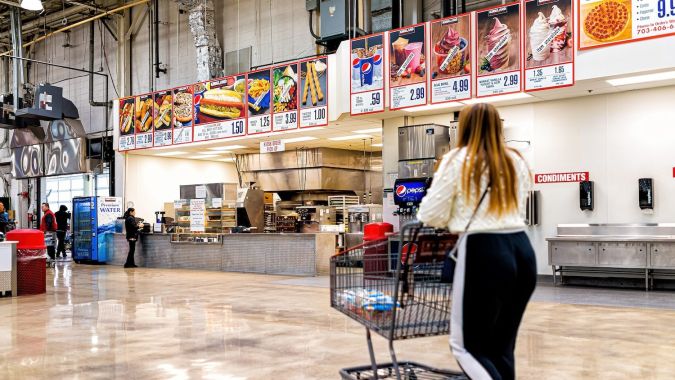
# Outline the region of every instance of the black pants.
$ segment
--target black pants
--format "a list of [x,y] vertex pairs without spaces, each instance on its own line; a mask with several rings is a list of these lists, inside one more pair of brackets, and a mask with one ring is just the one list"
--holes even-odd
[[453,283],[453,300],[451,338],[451,346],[455,357],[466,374],[473,380],[493,379],[498,380],[508,380],[515,379],[515,367],[514,352],[517,334],[525,309],[536,285],[536,263],[534,251],[527,236],[523,231],[512,233],[485,233],[471,234],[460,243],[458,260]]
[[134,256],[135,254],[136,240],[128,240],[129,248],[129,250],[127,258],[124,266],[127,267],[131,267],[135,266],[135,261]]
[[56,256],[58,256],[62,253],[65,258],[66,256],[65,243],[66,231],[57,231],[56,233],[58,242],[56,252]]

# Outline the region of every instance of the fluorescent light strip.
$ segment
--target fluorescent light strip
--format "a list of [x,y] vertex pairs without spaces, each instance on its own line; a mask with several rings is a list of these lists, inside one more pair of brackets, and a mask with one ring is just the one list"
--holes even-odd
[[462,103],[469,105],[473,104],[482,103],[491,103],[522,99],[531,98],[533,97],[528,94],[521,92],[516,93],[486,97],[482,98],[475,98],[462,101]]
[[190,159],[208,159],[218,157],[220,156],[216,154],[207,154],[205,155],[200,155],[188,157]]
[[373,136],[361,134],[357,134],[355,135],[343,136],[330,138],[327,140],[336,141],[354,140],[357,139],[371,139],[374,137]]
[[453,108],[458,107],[462,107],[465,105],[460,102],[447,102],[449,103],[436,104],[405,109],[402,111],[411,113],[429,111],[445,109]]
[[285,139],[280,140],[283,141],[285,143],[293,143],[309,141],[315,140],[319,139],[316,137],[308,136],[305,136],[301,137]]
[[675,71],[664,72],[651,74],[633,76],[627,77],[607,80],[605,81],[613,86],[620,86],[634,84],[649,82],[669,80],[675,79]]
[[207,149],[215,151],[228,151],[232,150],[248,148],[246,146],[240,145],[230,145],[228,146],[224,146],[207,148]]
[[380,127],[376,128],[359,130],[352,131],[353,133],[360,134],[381,134],[382,132],[382,128]]
[[383,143],[376,143],[371,145],[374,147],[382,147],[383,145]]
[[157,156],[173,156],[185,154],[188,152],[180,151],[173,151],[169,152],[166,152],[154,154]]

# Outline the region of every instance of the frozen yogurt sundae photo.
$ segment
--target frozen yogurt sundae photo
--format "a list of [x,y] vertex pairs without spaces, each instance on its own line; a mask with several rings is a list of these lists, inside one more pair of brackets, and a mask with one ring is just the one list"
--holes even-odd
[[509,65],[510,55],[510,50],[512,39],[511,29],[505,24],[501,23],[499,19],[495,17],[494,20],[494,26],[484,38],[488,53],[483,57],[480,68],[483,71],[493,71]]

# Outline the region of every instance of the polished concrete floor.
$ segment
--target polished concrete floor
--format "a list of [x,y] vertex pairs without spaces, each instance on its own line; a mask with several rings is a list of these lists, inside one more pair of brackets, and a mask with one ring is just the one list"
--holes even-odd
[[[364,329],[330,308],[326,280],[178,270],[138,269],[125,270],[119,267],[60,264],[54,269],[48,269],[48,294],[15,298],[0,298],[0,379],[7,379],[300,379],[337,379],[339,368],[367,364],[367,355]],[[526,313],[517,347],[518,379],[675,379],[675,309],[649,306],[673,305],[674,293],[655,292],[648,295],[638,291],[610,291],[590,288],[580,289],[551,288],[541,285]],[[398,357],[440,367],[457,368],[447,346],[447,336],[396,342]],[[386,342],[375,337],[379,358],[387,359]]]

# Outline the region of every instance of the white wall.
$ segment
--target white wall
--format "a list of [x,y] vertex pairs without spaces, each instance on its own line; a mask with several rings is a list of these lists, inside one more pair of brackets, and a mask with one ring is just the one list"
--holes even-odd
[[126,185],[124,202],[133,202],[137,212],[137,216],[149,220],[154,220],[154,211],[163,210],[165,202],[172,202],[180,198],[179,186],[190,184],[217,183],[227,183],[237,182],[237,174],[233,164],[208,161],[157,157],[153,156],[134,155],[130,154],[128,158],[126,173]]
[[[675,222],[675,179],[672,171],[675,166],[675,130],[672,125],[675,118],[675,86],[634,91],[505,107],[499,109],[505,123],[506,139],[531,140],[531,145],[516,143],[509,144],[521,150],[528,160],[534,173],[589,171],[595,187],[595,208],[593,212],[579,210],[579,189],[577,183],[543,184],[534,187],[541,192],[540,208],[541,224],[528,230],[537,254],[539,274],[549,274],[546,238],[556,235],[557,224],[574,223],[654,223]],[[650,177],[654,179],[655,210],[653,214],[645,214],[639,209],[637,178]],[[402,124],[402,118],[396,122],[385,122],[383,157],[387,157],[391,160],[397,157],[397,147],[392,141],[397,135],[392,131]],[[415,117],[411,124],[434,122],[447,125],[448,114],[433,116]]]

